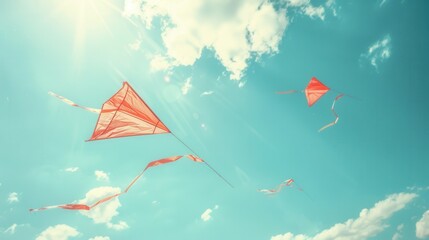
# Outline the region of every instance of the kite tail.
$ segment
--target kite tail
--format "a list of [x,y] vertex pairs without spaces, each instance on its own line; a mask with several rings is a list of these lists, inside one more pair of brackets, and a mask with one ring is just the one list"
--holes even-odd
[[313,200],[313,199],[307,192],[302,189],[298,183],[294,182],[294,183],[298,188],[298,190],[305,193],[309,199]]
[[343,97],[344,95],[345,94],[341,94],[337,96],[334,100],[332,105],[331,110],[333,113],[335,117],[335,120],[332,122],[331,122],[319,129],[319,133],[320,132],[330,127],[335,125],[335,123],[336,125],[339,119],[339,117],[335,111],[335,105],[336,101]]
[[292,187],[292,185],[295,181],[292,179],[288,179],[278,185],[277,188],[273,189],[259,189],[256,191],[264,193],[268,195],[272,195],[277,193],[281,191],[284,187]]
[[58,205],[50,206],[34,209],[29,209],[30,212],[33,212],[47,210],[57,208],[59,208],[67,210],[90,210],[91,207],[88,206],[83,204],[64,204],[62,205]]
[[[201,158],[197,157],[199,159],[203,162],[216,174],[225,182],[232,188],[234,188],[235,187],[220,174],[210,165],[205,161],[204,162]],[[172,132],[171,133],[172,135],[195,155],[188,155],[188,157],[192,160],[193,160],[190,156],[195,157],[199,155],[197,154],[185,143]]]
[[[90,206],[82,204],[67,204],[50,206],[39,208],[33,209],[29,209],[30,212],[42,211],[51,209],[58,208],[69,210],[90,210],[95,207],[99,205],[109,201],[119,196],[128,192],[129,190],[137,181],[144,173],[147,169],[153,167],[173,162],[178,160],[184,156],[174,156],[170,157],[161,159],[149,162],[145,169],[136,177],[132,180],[130,184],[126,187],[124,191],[105,197],[99,200]],[[205,162],[199,158],[192,155],[188,155],[187,157],[195,162]]]
[[66,98],[50,91],[49,90],[48,94],[57,98],[63,102],[71,106],[80,108],[85,110],[91,112],[99,114],[102,111],[99,109],[91,108],[89,107],[81,106]]

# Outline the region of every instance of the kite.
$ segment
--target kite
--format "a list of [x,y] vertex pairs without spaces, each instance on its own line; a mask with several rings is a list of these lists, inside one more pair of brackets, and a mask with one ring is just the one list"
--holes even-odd
[[[103,198],[91,205],[79,204],[67,204],[50,206],[34,209],[29,209],[30,212],[34,212],[58,208],[68,210],[79,210],[88,211],[101,204],[109,201],[119,196],[128,192],[131,187],[135,184],[144,173],[148,169],[157,166],[174,162],[185,156],[174,156],[161,159],[150,162],[139,175],[135,177],[125,189],[119,193],[114,194]],[[186,155],[186,157],[195,162],[201,163],[205,162],[200,158],[193,155]]]
[[[313,76],[307,86],[302,92],[304,92],[307,100],[308,106],[311,107],[324,95],[331,89],[325,85],[316,78],[314,77]],[[334,109],[336,101],[340,99],[340,98],[344,96],[344,94],[340,93],[335,99],[331,108],[331,110],[334,114],[336,118],[334,121],[322,127],[319,131],[320,132],[334,125],[338,122],[339,118],[337,114]],[[296,93],[299,91],[295,90],[287,90],[289,91],[285,91],[277,92],[277,94],[289,94]]]
[[296,182],[292,179],[287,179],[278,185],[277,188],[273,189],[259,189],[256,191],[270,195],[275,194],[279,192],[285,187],[292,187],[292,183],[293,184]]
[[[144,135],[163,134],[168,133],[172,135],[188,149],[195,156],[199,156],[192,149],[172,132],[167,127],[145,102],[131,86],[128,82],[123,82],[122,88],[103,104],[101,110],[81,106],[57,94],[50,92],[49,93],[66,103],[72,106],[81,108],[94,113],[99,113],[98,120],[92,135],[87,141],[91,141]],[[233,187],[229,182],[205,161],[203,161],[207,166],[230,186]]]

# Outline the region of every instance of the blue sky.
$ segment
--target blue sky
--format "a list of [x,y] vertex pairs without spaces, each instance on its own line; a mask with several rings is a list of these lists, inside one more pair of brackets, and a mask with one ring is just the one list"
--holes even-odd
[[[429,32],[426,1],[392,0],[371,1],[299,0],[266,1],[260,0],[240,1],[224,0],[184,1],[158,0],[84,0],[6,1],[0,2],[0,56],[2,77],[0,81],[0,122],[3,128],[0,138],[0,239],[93,239],[270,239],[274,240],[305,239],[423,239],[429,237],[428,125],[429,119],[426,100]],[[165,157],[191,153],[172,136],[167,134],[88,142],[97,120],[97,115],[62,103],[46,93],[53,91],[85,106],[98,108],[121,87],[123,81],[128,81],[168,127],[234,185],[233,190],[204,165],[185,160],[151,169],[128,193],[87,213],[55,209],[31,214],[27,209],[92,199],[124,188],[151,161]],[[303,94],[278,95],[274,92],[293,89],[303,90],[313,75],[332,89],[312,107],[308,107]],[[305,191],[287,187],[275,196],[266,196],[256,190],[271,188],[292,177]],[[319,133],[318,129],[334,119],[330,109],[332,102],[339,92],[351,95],[337,101],[336,110],[340,117],[338,124]]]

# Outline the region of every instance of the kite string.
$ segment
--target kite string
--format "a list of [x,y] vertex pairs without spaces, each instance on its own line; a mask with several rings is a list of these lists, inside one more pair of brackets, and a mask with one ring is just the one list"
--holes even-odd
[[294,180],[294,184],[299,188],[297,189],[305,193],[307,196],[308,197],[312,200],[314,199],[307,193],[307,192],[303,190],[299,184],[295,181]]
[[[204,160],[204,163],[216,174],[222,179],[232,188],[234,188],[235,187],[220,174],[208,163]],[[179,138],[172,132],[170,132],[176,139],[184,145],[187,149],[191,151],[194,155],[199,156],[195,151],[191,149],[188,145]]]

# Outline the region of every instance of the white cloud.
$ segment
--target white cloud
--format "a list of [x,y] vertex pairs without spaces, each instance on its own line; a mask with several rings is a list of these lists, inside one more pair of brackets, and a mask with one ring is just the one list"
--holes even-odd
[[200,96],[206,96],[211,95],[215,92],[213,91],[209,90],[211,91],[204,91],[203,94],[202,92]]
[[416,237],[419,238],[423,239],[424,238],[429,237],[429,210],[425,212],[422,217],[416,224]]
[[319,233],[312,237],[300,234],[299,236],[289,232],[285,234],[273,236],[270,240],[326,240],[330,239],[345,240],[364,240],[374,236],[383,231],[383,230],[389,226],[385,223],[385,220],[391,217],[396,212],[404,208],[413,199],[418,196],[413,193],[401,193],[388,196],[386,199],[378,202],[370,209],[362,209],[357,219],[350,219],[343,223],[339,223]]
[[[125,0],[124,12],[125,16],[139,16],[149,29],[152,25],[153,18],[160,18],[163,23],[161,36],[165,50],[165,56],[164,67],[177,65],[188,66],[192,65],[199,59],[204,48],[212,50],[220,61],[229,72],[231,79],[238,80],[242,77],[249,61],[253,58],[252,53],[259,55],[277,52],[279,43],[287,26],[286,9],[276,10],[271,2],[264,0],[204,0],[200,1],[186,0],[140,0],[142,7],[140,11],[136,0]],[[159,58],[154,62],[159,62]]]
[[[290,7],[298,7],[302,13],[312,18],[313,18],[317,17],[324,21],[325,15],[325,8],[322,6],[313,6],[310,1],[311,0],[285,0],[285,3]],[[336,13],[334,6],[334,1],[336,0],[329,0],[325,3],[325,7],[333,9],[334,16]]]
[[[118,197],[107,202],[101,204],[94,208],[89,211],[80,211],[81,214],[86,216],[92,219],[96,223],[109,223],[114,216],[118,215],[117,209],[121,206]],[[84,204],[92,204],[96,202],[105,197],[113,195],[121,192],[121,188],[105,187],[100,187],[89,190],[91,191],[87,192],[85,198],[79,201],[79,203]]]
[[13,192],[9,194],[8,199],[7,199],[9,203],[19,202],[18,193],[14,192]]
[[217,205],[215,205],[213,209],[208,208],[208,209],[205,210],[201,216],[201,219],[206,222],[207,221],[208,221],[212,218],[211,213],[214,211],[212,210],[216,210],[220,207]]
[[77,230],[67,225],[63,224],[59,224],[59,225],[49,227],[37,236],[36,240],[68,240],[70,236],[71,237],[76,237],[79,233]]
[[68,172],[73,172],[71,173],[78,171],[79,169],[79,167],[68,167],[70,168],[66,168],[65,171]]
[[107,223],[108,228],[118,231],[124,230],[129,228],[129,225],[124,221],[119,221],[119,223],[115,224],[108,222],[110,223]]
[[310,4],[310,0],[285,0],[285,1],[289,6],[293,7],[297,7],[306,5]]
[[325,4],[326,7],[332,11],[333,16],[337,16],[337,10],[335,0],[327,0],[327,2]]
[[285,9],[278,11],[276,11],[273,5],[267,2],[260,6],[259,10],[255,12],[249,23],[248,28],[249,33],[251,42],[251,51],[252,51],[260,55],[267,53],[278,53],[278,46],[281,40],[288,23],[286,17],[286,11]]
[[94,237],[89,239],[90,240],[110,240],[110,237],[106,236],[98,236]]
[[11,226],[4,231],[4,233],[14,234],[18,225],[16,224],[12,224]]
[[151,71],[155,72],[158,71],[163,71],[168,69],[172,66],[174,66],[174,65],[171,60],[170,60],[166,57],[158,54],[153,56],[150,63],[150,67]]
[[206,210],[205,210],[201,216],[201,218],[203,221],[207,221],[211,219],[212,218],[210,214],[211,214],[213,210],[209,208]]
[[369,60],[371,65],[375,67],[377,69],[379,64],[390,57],[391,55],[391,39],[390,35],[386,35],[384,38],[376,42],[369,47],[367,53],[361,56]]
[[122,14],[125,17],[130,17],[134,15],[139,15],[140,13],[140,8],[141,0],[126,0],[124,3],[124,8]]
[[325,10],[323,6],[321,6],[315,7],[311,5],[307,5],[303,10],[306,15],[312,18],[318,17],[319,18],[322,20],[324,20],[325,14]]
[[400,224],[397,228],[397,232],[393,235],[392,240],[398,240],[402,238],[402,235],[401,235],[403,227],[404,227],[404,224]]
[[243,88],[245,85],[247,81],[240,81],[238,85],[239,88]]
[[187,95],[187,94],[192,87],[191,80],[191,78],[187,78],[181,89],[181,91],[183,95]]
[[109,181],[109,177],[108,174],[100,170],[96,170],[94,173],[96,177],[97,181]]

